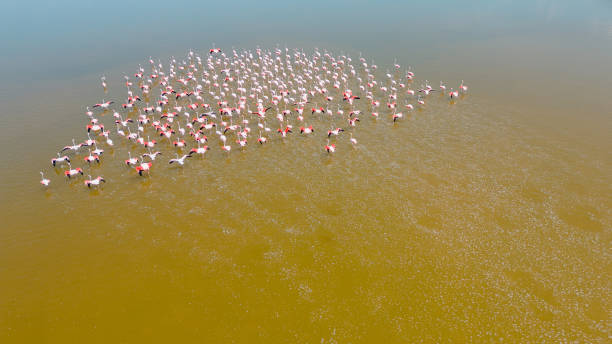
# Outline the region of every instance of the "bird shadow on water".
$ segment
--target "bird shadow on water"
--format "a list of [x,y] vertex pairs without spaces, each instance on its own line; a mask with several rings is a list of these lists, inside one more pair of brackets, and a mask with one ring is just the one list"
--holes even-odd
[[138,187],[142,190],[147,190],[151,189],[152,181],[153,177],[151,175],[147,174],[148,175],[143,175],[142,177],[138,175],[134,176],[137,177],[140,181],[140,187]]
[[326,166],[330,166],[333,162],[333,158],[330,153],[325,153],[320,156],[321,158],[320,160],[322,164]]
[[86,190],[89,191],[89,197],[99,197],[101,194],[101,190],[98,188],[94,188],[96,189],[91,188],[91,189]]
[[248,155],[248,149],[245,148],[242,148],[235,150],[239,153],[236,155],[236,159],[239,161],[243,161],[247,159],[248,158],[247,153]]
[[81,184],[84,180],[83,178],[77,178],[83,176],[76,176],[74,177],[65,179],[66,183],[70,188],[74,188]]
[[175,176],[177,176],[181,177],[185,175],[185,166],[178,166],[174,167],[171,167],[170,170],[172,170],[175,174]]
[[53,168],[53,172],[54,172],[56,176],[60,176],[63,175],[64,171],[64,170],[59,167],[59,165],[57,165]]

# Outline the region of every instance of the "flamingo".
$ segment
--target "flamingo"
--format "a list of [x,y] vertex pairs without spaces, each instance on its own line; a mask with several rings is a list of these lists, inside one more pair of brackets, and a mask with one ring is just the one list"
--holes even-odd
[[78,146],[75,142],[75,140],[73,137],[72,142],[74,144],[66,146],[60,151],[63,152],[67,150],[71,150],[75,152],[76,152],[80,149],[79,148],[83,146],[82,144],[78,144]]
[[119,129],[118,125],[116,128],[117,135],[118,134],[120,136],[126,137],[126,135],[124,131]]
[[353,146],[357,145],[357,141],[354,137],[353,139],[353,133],[350,133],[350,141],[353,145]]
[[106,110],[107,109],[108,109],[110,105],[114,103],[113,101],[103,101],[102,103],[98,103],[94,105],[93,104],[93,108],[95,108],[99,107]]
[[336,148],[335,144],[331,144],[330,146],[329,140],[328,138],[327,143],[324,147],[328,154],[330,153],[334,153]]
[[150,150],[149,149],[149,153],[145,153],[141,156],[143,157],[147,157],[152,161],[154,161],[156,159],[157,155],[161,155],[163,154],[159,151],[157,151],[153,153],[152,154]]
[[143,173],[146,172],[150,171],[152,164],[151,162],[146,162],[148,163],[142,163],[138,166],[135,167],[136,170],[140,176],[143,176]]
[[40,184],[44,186],[48,186],[50,184],[50,180],[45,178],[44,179],[44,175],[42,171],[40,171],[41,177]]
[[241,146],[239,147],[245,147],[247,144],[247,140],[245,139],[241,140],[237,140],[236,143],[237,143]]
[[98,164],[100,161],[99,156],[97,155],[93,155],[91,154],[91,150],[89,150],[89,156],[83,158],[89,164],[94,161],[96,161]]
[[468,90],[468,86],[464,85],[464,81],[462,79],[460,86],[460,90],[463,92],[467,92]]
[[68,156],[64,155],[65,156],[60,156],[60,153],[57,153],[57,158],[55,158],[51,159],[51,162],[54,167],[59,163],[66,162],[70,163],[70,160]]
[[420,89],[419,92],[426,94],[424,95],[428,95],[432,92],[435,92],[436,90],[425,88],[426,89]]
[[147,136],[147,141],[145,141],[143,145],[148,148],[153,148],[156,144],[157,142],[154,140],[150,140],[149,136]]
[[104,150],[98,148],[96,143],[94,141],[94,148],[95,148],[92,152],[96,155],[102,155],[104,152]]
[[278,130],[277,128],[277,132],[279,132],[283,138],[287,137],[287,134],[292,132],[289,126],[286,126],[283,130],[281,126]]
[[252,114],[256,114],[257,115],[261,118],[264,118],[266,113],[271,107],[265,108],[261,107],[263,108],[259,108],[257,112],[252,112]]
[[101,182],[106,182],[104,178],[100,176],[99,176],[94,179],[92,179],[91,175],[89,175],[89,179],[84,181],[84,185],[85,185],[89,188],[91,188],[93,186],[95,187],[100,185]]
[[399,119],[403,118],[403,113],[394,113],[392,117],[394,123]]
[[83,175],[83,173],[82,169],[77,167],[78,168],[72,169],[72,168],[69,162],[69,169],[65,171],[64,170],[65,177],[66,175],[69,179],[73,176],[79,174]]
[[183,155],[180,159],[177,152],[176,157],[176,159],[171,159],[169,160],[169,164],[177,163],[182,166],[184,163],[186,158],[190,158],[192,156],[190,155]]
[[205,145],[205,146],[202,147],[192,148],[188,154],[190,156],[195,153],[195,154],[199,154],[203,156],[209,149],[209,147]]
[[126,137],[130,140],[136,140],[138,137],[138,133],[132,133],[129,127],[128,126],[128,130],[129,134]]
[[320,108],[312,108],[311,111],[312,114],[316,113],[318,114],[325,113],[325,111],[323,107],[318,107]]
[[309,134],[314,133],[314,129],[313,129],[312,125],[308,127],[300,127],[300,133],[307,134]]
[[126,165],[130,166],[138,163],[138,159],[136,158],[132,158],[131,154],[132,153],[128,151],[129,158],[126,160],[125,161]]
[[337,136],[342,132],[345,130],[341,128],[335,128],[337,129],[332,129],[328,131],[328,138],[332,135]]
[[125,120],[122,119],[121,116],[115,122],[116,124],[120,124],[124,127],[127,127],[128,125],[128,123],[133,123],[133,120],[129,118]]

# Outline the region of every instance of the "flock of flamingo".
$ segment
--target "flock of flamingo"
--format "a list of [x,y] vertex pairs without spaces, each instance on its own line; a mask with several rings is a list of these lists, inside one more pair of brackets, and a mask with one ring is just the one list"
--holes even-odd
[[[412,88],[415,75],[410,67],[403,70],[397,63],[377,80],[377,66],[360,56],[355,63],[348,55],[332,56],[329,52],[316,50],[310,56],[298,49],[249,50],[225,52],[213,47],[205,59],[191,50],[182,62],[172,58],[166,66],[150,58],[148,71],[140,65],[132,77],[124,76],[127,98],[121,106],[114,106],[115,102],[106,100],[87,108],[86,140],[78,144],[73,138],[72,143],[62,148],[51,161],[52,168],[66,168],[63,173],[67,179],[84,176],[83,168],[71,166],[78,161],[88,165],[99,164],[103,157],[102,144],[114,146],[113,138],[141,148],[142,153],[133,157],[130,151],[123,164],[142,176],[148,175],[162,152],[154,149],[162,143],[176,149],[175,157],[166,161],[170,164],[184,165],[193,155],[204,156],[209,149],[216,146],[229,154],[235,141],[237,147],[245,147],[251,137],[256,137],[257,144],[266,144],[274,135],[286,140],[298,127],[300,135],[316,135],[312,122],[327,120],[332,124],[329,130],[321,136],[325,142],[322,146],[323,154],[333,154],[336,150],[336,137],[349,130],[351,145],[358,145],[353,133],[363,113],[369,113],[374,120],[386,117],[394,123],[403,120],[405,111],[425,106],[427,97],[434,92],[440,92],[452,101],[469,88],[461,81],[457,89],[449,88],[441,81],[438,89],[434,89],[427,80],[417,89]],[[93,179],[90,174],[83,184],[89,188],[97,187],[106,182],[101,175]],[[101,123],[100,117],[109,112],[113,113],[114,125]],[[49,187],[50,181],[41,170],[41,184]],[[102,76],[101,81],[105,94],[107,90],[106,77]],[[256,123],[257,133],[253,133],[250,125]],[[344,128],[332,123],[345,122]],[[215,136],[217,144],[209,144]]]

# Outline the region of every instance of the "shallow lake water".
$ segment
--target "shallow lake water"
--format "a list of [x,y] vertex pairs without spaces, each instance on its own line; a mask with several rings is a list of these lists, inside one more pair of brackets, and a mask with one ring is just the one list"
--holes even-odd
[[[3,50],[0,54],[0,145],[0,210],[0,342],[286,342],[315,343],[412,342],[608,342],[612,336],[612,69],[612,4],[608,1],[498,1],[407,3],[357,1],[254,4],[244,1],[233,4],[168,3],[154,1],[144,5],[116,2],[96,6],[74,2],[5,5]],[[325,132],[332,123],[324,116],[313,121],[315,137],[294,135],[284,141],[275,136],[263,147],[252,143],[227,155],[215,146],[204,158],[193,158],[180,168],[162,163],[144,179],[122,164],[133,146],[116,138],[93,171],[108,180],[99,190],[87,190],[80,179],[69,182],[48,162],[64,144],[85,139],[85,107],[106,100],[124,101],[124,79],[152,57],[166,63],[172,55],[184,60],[190,48],[206,57],[213,44],[224,50],[296,48],[312,53],[315,48],[358,58],[360,52],[384,71],[396,61],[416,72],[415,88],[426,78],[435,88],[441,80],[455,87],[464,79],[470,91],[452,103],[442,95],[429,96],[427,107],[411,112],[395,125],[384,108],[378,121],[365,114],[354,133],[360,144],[352,148],[347,135],[337,138],[338,149],[332,157],[324,153]],[[52,184],[44,190],[39,184],[39,170],[45,171]],[[100,75],[107,76],[108,94],[100,87]],[[104,112],[100,119],[112,124],[112,112]],[[176,151],[165,147],[165,159]]]

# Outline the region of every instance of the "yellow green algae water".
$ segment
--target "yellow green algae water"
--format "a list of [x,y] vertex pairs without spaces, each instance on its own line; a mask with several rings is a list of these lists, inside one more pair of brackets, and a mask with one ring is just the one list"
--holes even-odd
[[[299,343],[446,342],[609,342],[612,337],[612,138],[611,94],[612,80],[612,7],[606,1],[453,4],[337,3],[304,7],[280,3],[239,5],[235,26],[214,13],[227,13],[229,5],[188,4],[174,7],[153,2],[134,19],[141,6],[111,3],[106,16],[95,7],[40,4],[23,23],[8,19],[15,36],[6,38],[2,80],[0,202],[0,343],[47,342],[295,342]],[[445,97],[430,96],[426,109],[411,112],[398,124],[364,115],[355,134],[360,143],[353,149],[345,135],[338,138],[338,151],[331,157],[322,152],[323,133],[330,126],[323,120],[314,123],[317,139],[296,136],[224,154],[217,148],[177,169],[162,164],[145,179],[121,165],[130,146],[117,140],[96,169],[109,183],[92,192],[79,181],[68,182],[47,161],[74,137],[83,140],[84,106],[123,96],[122,79],[150,57],[184,56],[190,47],[205,54],[213,42],[223,49],[285,46],[326,49],[374,58],[379,66],[391,66],[394,58],[432,83],[465,79],[471,90],[451,105]],[[53,181],[47,190],[39,186],[39,169]],[[104,94],[98,82],[106,74],[110,93]],[[23,13],[29,9],[12,4],[7,13]],[[58,19],[44,27],[36,20],[49,16]],[[164,20],[175,24],[174,32],[162,30]],[[80,18],[79,12],[94,13],[91,19]],[[161,147],[167,159],[175,150]]]

